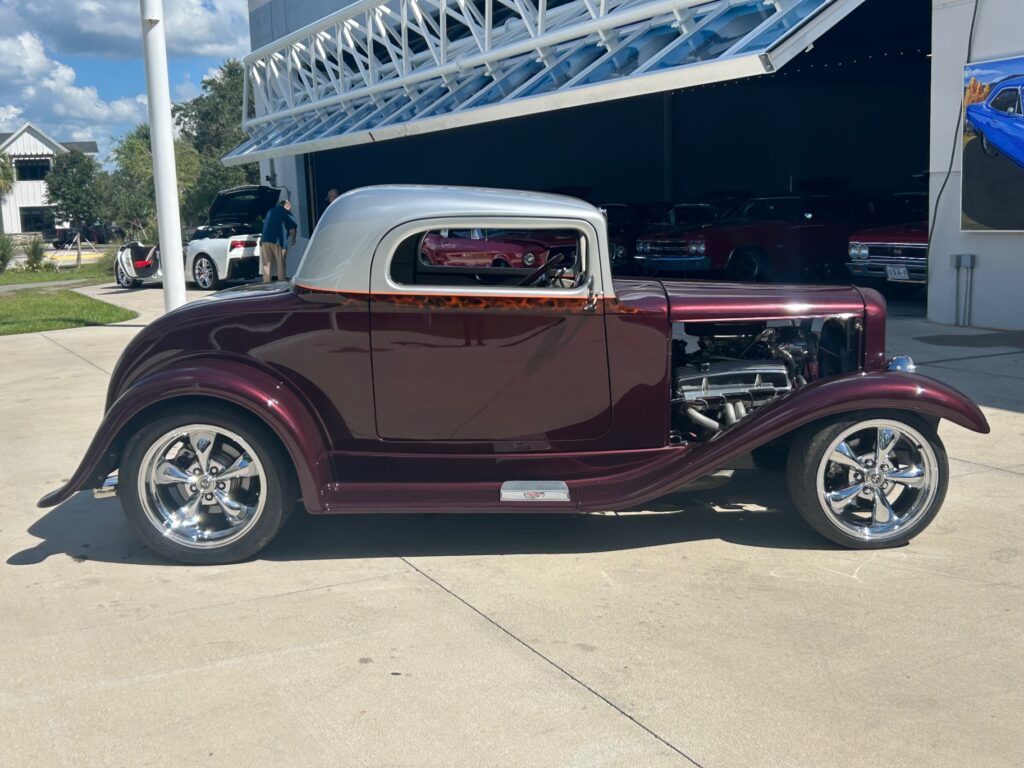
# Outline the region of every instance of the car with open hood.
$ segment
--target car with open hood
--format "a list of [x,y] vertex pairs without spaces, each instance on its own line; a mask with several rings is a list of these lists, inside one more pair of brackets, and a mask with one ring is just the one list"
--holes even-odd
[[252,278],[259,276],[259,247],[264,215],[279,201],[281,190],[275,187],[248,185],[220,191],[211,204],[206,222],[195,230],[185,247],[185,264],[186,278],[200,288],[213,290],[219,288],[225,281]]
[[[601,210],[573,198],[511,191],[439,187],[371,187],[351,191],[334,202],[320,219],[293,281],[237,287],[188,304],[150,323],[126,347],[110,378],[105,415],[81,463],[68,482],[39,501],[53,507],[85,488],[118,495],[128,518],[149,547],[169,558],[192,563],[225,563],[253,556],[273,538],[297,503],[311,514],[410,512],[591,512],[632,509],[705,478],[749,451],[783,453],[793,505],[822,536],[850,548],[879,548],[902,544],[924,531],[940,509],[949,480],[948,460],[936,427],[941,419],[980,433],[990,429],[981,410],[953,387],[915,373],[909,358],[886,354],[886,303],[875,290],[848,286],[785,286],[612,278],[607,222]],[[431,232],[477,228],[574,237],[576,258],[555,255],[536,267],[452,266],[422,263],[422,242]]]

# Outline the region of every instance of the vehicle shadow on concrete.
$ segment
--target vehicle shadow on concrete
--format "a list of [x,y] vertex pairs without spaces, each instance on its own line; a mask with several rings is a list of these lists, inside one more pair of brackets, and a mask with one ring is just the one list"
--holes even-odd
[[[782,473],[740,469],[731,482],[717,489],[674,494],[644,505],[644,509],[620,514],[400,514],[312,516],[296,511],[276,539],[257,558],[279,561],[390,557],[598,553],[717,539],[742,546],[787,549],[829,550],[837,548],[813,532],[798,516],[788,498]],[[121,512],[118,500],[94,500],[89,493],[81,493],[46,513],[27,530],[39,542],[7,558],[9,566],[35,565],[55,555],[82,561],[141,564],[167,563],[142,544]]]

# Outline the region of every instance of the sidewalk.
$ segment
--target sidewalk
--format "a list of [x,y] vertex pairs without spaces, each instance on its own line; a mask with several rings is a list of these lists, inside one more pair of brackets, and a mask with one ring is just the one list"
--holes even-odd
[[945,507],[931,528],[906,548],[875,552],[837,551],[813,534],[791,510],[780,474],[742,469],[726,487],[664,500],[677,514],[614,517],[526,515],[295,517],[260,559],[234,566],[201,568],[166,565],[143,548],[127,527],[115,500],[97,501],[83,493],[55,510],[38,510],[34,502],[71,474],[100,420],[108,376],[126,342],[162,310],[162,291],[91,285],[77,290],[140,313],[126,324],[0,338],[0,560],[0,635],[5,639],[0,681],[0,765],[56,765],[491,766],[865,766],[1013,766],[1024,752],[1019,712],[1024,711],[1024,414],[1024,335],[949,328],[893,313],[888,347],[915,357],[922,373],[948,381],[979,400],[994,428],[990,437],[943,425],[953,475]]

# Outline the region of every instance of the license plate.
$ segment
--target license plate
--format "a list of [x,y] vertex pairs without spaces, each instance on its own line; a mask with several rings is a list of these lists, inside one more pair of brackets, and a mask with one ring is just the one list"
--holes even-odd
[[890,280],[905,281],[909,279],[908,269],[904,266],[892,266],[890,265],[886,267],[887,277]]

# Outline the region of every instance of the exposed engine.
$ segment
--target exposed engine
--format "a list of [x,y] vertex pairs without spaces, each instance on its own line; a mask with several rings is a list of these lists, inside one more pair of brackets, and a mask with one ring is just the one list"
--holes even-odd
[[849,332],[839,320],[808,321],[721,323],[684,323],[673,341],[673,425],[679,440],[708,439],[771,401],[823,376],[850,369]]

